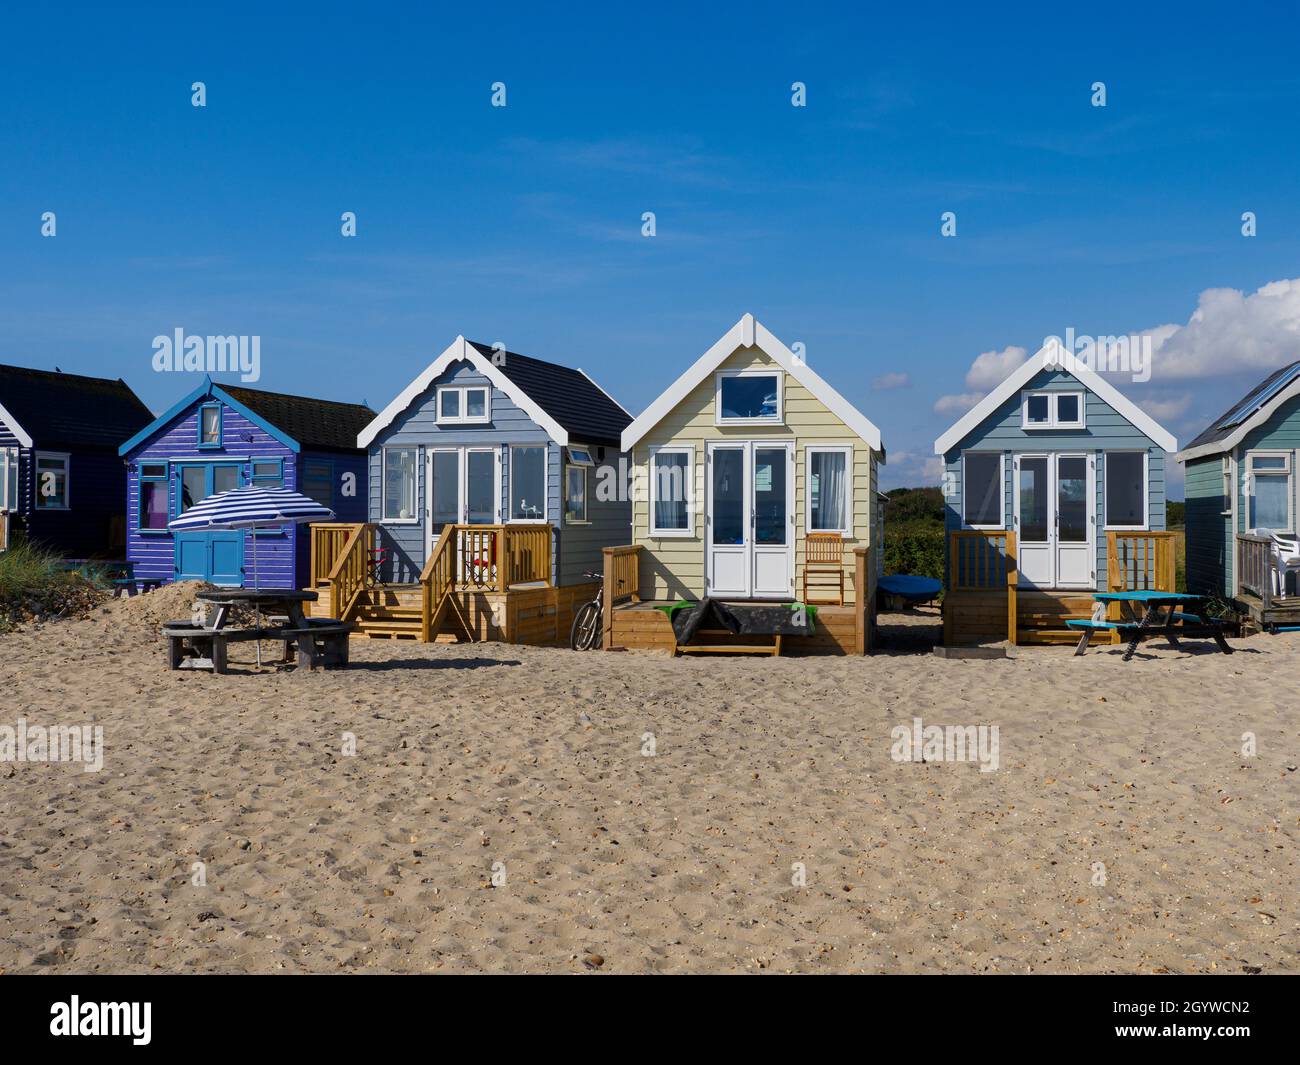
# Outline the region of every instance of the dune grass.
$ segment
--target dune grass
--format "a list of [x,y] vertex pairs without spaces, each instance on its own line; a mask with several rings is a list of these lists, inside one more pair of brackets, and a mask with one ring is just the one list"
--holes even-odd
[[19,543],[0,553],[0,631],[5,631],[27,619],[49,619],[81,613],[107,596],[108,588],[105,583],[79,573],[61,568],[58,556],[31,544]]

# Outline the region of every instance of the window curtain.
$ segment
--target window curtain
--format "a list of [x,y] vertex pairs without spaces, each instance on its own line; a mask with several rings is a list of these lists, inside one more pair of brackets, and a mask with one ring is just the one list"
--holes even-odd
[[845,528],[847,482],[846,455],[841,452],[822,452],[814,454],[814,465],[817,476],[817,507],[814,516],[814,530],[826,530],[837,531]]

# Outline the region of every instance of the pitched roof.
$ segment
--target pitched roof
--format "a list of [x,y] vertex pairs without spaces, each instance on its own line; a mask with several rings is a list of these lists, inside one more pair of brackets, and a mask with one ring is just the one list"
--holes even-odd
[[357,446],[366,447],[428,389],[453,362],[464,360],[471,364],[561,445],[568,445],[570,438],[585,443],[618,445],[619,434],[632,416],[580,370],[506,351],[498,366],[492,347],[467,341],[460,335],[366,426],[357,438]]
[[986,397],[935,441],[934,450],[936,455],[944,455],[1043,370],[1059,370],[1069,374],[1088,390],[1096,395],[1164,450],[1177,451],[1177,439],[1144,411],[1100,375],[1086,366],[1067,351],[1057,338],[1052,338],[1038,352],[1014,371]]
[[1276,370],[1214,420],[1177,455],[1179,461],[1227,451],[1234,447],[1251,429],[1265,421],[1283,403],[1300,391],[1300,360]]
[[628,452],[691,392],[737,350],[743,347],[757,347],[799,382],[865,442],[884,459],[884,450],[879,429],[760,323],[747,312],[742,318],[672,384],[622,433],[622,449]]
[[123,381],[4,365],[0,365],[0,418],[26,447],[65,446],[115,449],[122,440],[130,436],[152,419],[153,415]]
[[[497,367],[544,410],[576,440],[618,447],[621,434],[633,417],[580,369],[575,369],[512,352],[505,352]],[[470,345],[486,358],[491,359],[494,351],[490,346],[469,340]]]
[[221,390],[297,441],[303,448],[348,451],[357,451],[357,435],[374,417],[374,411],[363,405],[270,392],[232,386],[220,386]]

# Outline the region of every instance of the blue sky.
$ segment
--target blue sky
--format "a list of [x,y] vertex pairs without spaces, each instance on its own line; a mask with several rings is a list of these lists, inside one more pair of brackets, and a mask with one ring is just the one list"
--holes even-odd
[[[8,17],[0,71],[0,361],[125,378],[154,410],[164,409],[194,383],[151,370],[152,337],[174,331],[262,336],[262,387],[384,405],[457,334],[584,368],[636,414],[747,310],[788,343],[803,341],[811,364],[882,428],[891,459],[884,485],[935,483],[930,444],[956,418],[961,396],[983,389],[971,364],[983,352],[1036,348],[1048,333],[1117,334],[1168,326],[1148,384],[1115,383],[1157,413],[1183,442],[1270,368],[1300,356],[1300,284],[1260,288],[1299,277],[1297,8],[1091,5],[1057,12],[1040,4],[958,12],[837,5],[538,6],[501,5],[244,8],[37,7]],[[358,236],[340,236],[341,212],[357,212]],[[957,237],[940,237],[942,212],[957,212]],[[43,211],[57,213],[57,237],[40,236]],[[190,106],[192,82],[206,83],[207,107]],[[807,107],[791,107],[792,82],[807,84]],[[1242,212],[1256,213],[1258,236],[1242,237]],[[490,106],[494,81],[506,83],[507,107]],[[641,236],[642,212],[656,212],[657,235]],[[1093,82],[1106,83],[1107,107],[1091,106]]]

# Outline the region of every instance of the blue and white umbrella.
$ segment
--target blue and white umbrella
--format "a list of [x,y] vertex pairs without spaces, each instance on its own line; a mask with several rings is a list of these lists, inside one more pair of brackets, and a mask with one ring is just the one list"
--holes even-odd
[[[214,494],[191,507],[178,517],[169,522],[169,529],[176,532],[215,529],[269,528],[291,523],[295,524],[332,521],[335,516],[333,511],[304,495],[286,488],[268,488],[249,486]],[[257,589],[257,543],[254,537],[253,550],[254,589]]]

